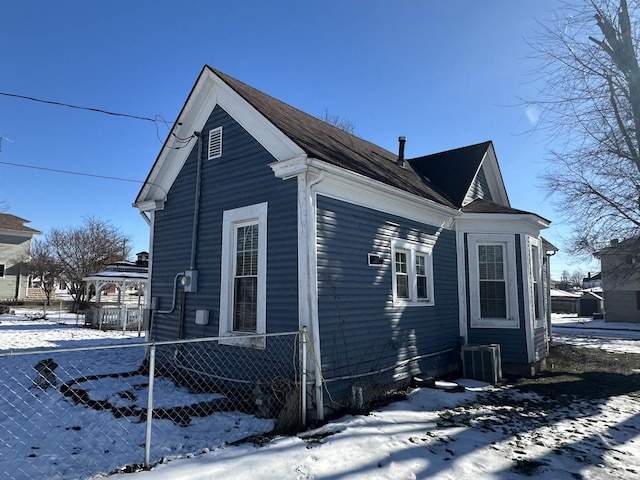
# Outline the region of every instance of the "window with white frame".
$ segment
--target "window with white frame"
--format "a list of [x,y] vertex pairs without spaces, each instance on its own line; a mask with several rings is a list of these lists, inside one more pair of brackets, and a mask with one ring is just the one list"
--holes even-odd
[[0,264],[0,277],[4,277],[5,275],[5,264]]
[[395,239],[391,241],[393,297],[394,304],[419,305],[434,305],[433,270],[432,250],[436,240],[430,238],[424,243],[419,243],[406,240]]
[[541,262],[541,250],[538,244],[533,240],[530,248],[531,262],[531,291],[533,307],[534,323],[535,328],[540,328],[544,326],[544,304]]
[[266,278],[267,202],[226,211],[223,215],[220,312],[219,331],[220,336],[231,336],[234,340],[226,342],[240,345],[264,347],[264,339],[249,338],[243,339],[245,335],[266,333]]
[[518,320],[517,303],[515,283],[516,276],[515,269],[515,241],[514,236],[508,235],[468,235],[469,263],[469,276],[471,323],[471,327],[517,328],[519,324]]

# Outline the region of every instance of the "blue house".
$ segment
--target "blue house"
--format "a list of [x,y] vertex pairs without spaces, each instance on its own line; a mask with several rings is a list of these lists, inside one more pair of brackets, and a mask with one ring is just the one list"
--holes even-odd
[[546,281],[549,261],[540,233],[550,222],[536,214],[511,208],[491,141],[412,159],[404,158],[404,137],[399,138],[398,153],[393,153],[302,112],[215,69],[205,65],[187,99],[134,204],[151,224],[151,338],[158,341],[219,336],[231,353],[251,350],[269,356],[268,342],[250,335],[294,331],[307,327],[312,349],[307,365],[314,384],[309,398],[319,419],[357,392],[368,400],[417,376],[444,376],[461,370],[461,353],[468,345],[498,345],[503,373],[534,374],[544,367],[548,341],[548,301]]

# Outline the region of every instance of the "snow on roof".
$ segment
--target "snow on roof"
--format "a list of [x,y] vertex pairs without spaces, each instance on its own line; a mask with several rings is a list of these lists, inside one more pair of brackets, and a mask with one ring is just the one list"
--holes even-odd
[[550,296],[553,298],[578,298],[582,296],[582,293],[575,293],[557,289],[550,288]]

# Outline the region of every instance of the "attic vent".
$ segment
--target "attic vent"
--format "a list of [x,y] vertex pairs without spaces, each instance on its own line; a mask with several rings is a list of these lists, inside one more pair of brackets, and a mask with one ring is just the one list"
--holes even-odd
[[222,156],[222,126],[209,130],[208,159],[209,160],[215,159]]

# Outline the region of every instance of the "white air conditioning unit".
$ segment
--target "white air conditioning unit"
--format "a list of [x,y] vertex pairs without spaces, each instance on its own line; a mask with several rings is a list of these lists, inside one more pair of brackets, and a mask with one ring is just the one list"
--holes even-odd
[[502,378],[501,357],[499,344],[492,344],[488,345],[466,345],[462,346],[463,377],[467,378],[477,380],[492,384],[498,383]]

